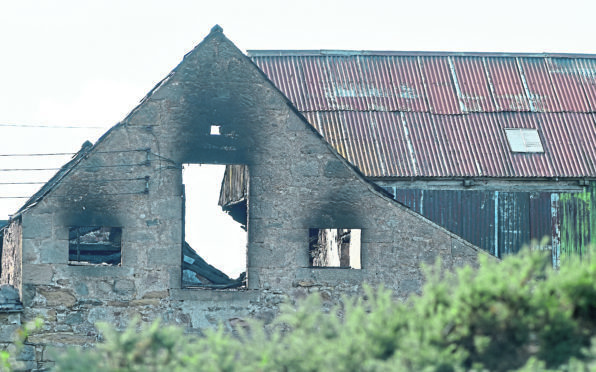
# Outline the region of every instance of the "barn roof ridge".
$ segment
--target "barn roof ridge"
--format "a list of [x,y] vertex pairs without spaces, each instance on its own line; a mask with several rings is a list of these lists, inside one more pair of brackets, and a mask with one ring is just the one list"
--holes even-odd
[[355,56],[392,56],[415,57],[419,56],[438,57],[492,57],[515,58],[519,57],[524,58],[561,58],[584,59],[596,59],[596,53],[575,53],[553,52],[486,52],[464,51],[404,51],[382,50],[360,50],[338,49],[306,49],[302,50],[298,49],[279,50],[275,49],[270,50],[264,49],[246,50],[248,57],[288,57],[292,56],[333,57],[339,57],[344,56],[348,57]]

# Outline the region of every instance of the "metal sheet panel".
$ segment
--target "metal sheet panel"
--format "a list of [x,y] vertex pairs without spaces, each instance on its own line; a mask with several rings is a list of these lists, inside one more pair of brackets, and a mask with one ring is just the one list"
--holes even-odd
[[336,106],[334,99],[330,91],[329,79],[326,67],[326,60],[321,58],[313,57],[304,57],[299,60],[303,65],[303,69],[305,82],[305,92],[306,90],[305,107],[299,110],[308,112],[322,110],[326,111],[331,109]]
[[418,57],[418,62],[423,76],[431,113],[444,114],[458,114],[462,113],[457,96],[449,64],[447,58],[441,57]]
[[361,76],[357,59],[348,57],[338,56],[326,57],[328,71],[329,71],[330,94],[332,94],[337,104],[336,109],[341,110],[368,110],[370,107],[368,99],[368,92]]
[[551,203],[551,193],[545,192],[540,193],[536,192],[537,193],[530,193],[529,197],[530,239],[540,242],[544,239],[548,239],[548,243],[552,248],[552,226]]
[[411,138],[411,142],[418,174],[430,177],[447,177],[455,174],[449,156],[446,151],[444,140],[439,132],[431,114],[413,112],[411,113],[403,113],[404,122],[408,129]]
[[546,62],[551,81],[555,89],[562,111],[573,112],[590,112],[590,104],[582,86],[582,81],[581,74],[574,59],[564,58],[547,58]]
[[423,208],[423,190],[417,189],[396,189],[394,199],[418,213],[422,214]]
[[380,56],[372,56],[366,57],[360,56],[358,59],[359,67],[362,74],[362,89],[368,91],[368,100],[367,104],[369,110],[382,111],[398,111],[400,108],[397,92],[391,78],[391,71],[389,67],[388,59]]
[[495,57],[487,57],[485,59],[488,72],[494,92],[494,99],[496,103],[501,111],[530,111],[530,103],[524,87],[515,58]]
[[470,139],[470,127],[469,123],[464,116],[446,115],[437,115],[433,118],[435,125],[437,136],[442,146],[446,157],[446,162],[450,164],[451,174],[448,176],[465,177],[474,177],[483,175],[478,158],[479,154],[477,153],[475,144]]
[[510,159],[508,144],[504,135],[504,131],[498,114],[488,115],[487,114],[474,114],[466,115],[467,126],[469,139],[475,151],[476,157],[476,161],[481,170],[484,177],[511,177],[515,176]]
[[500,192],[498,202],[498,235],[499,257],[518,252],[522,246],[530,241],[529,202],[529,197],[528,193]]
[[[557,110],[580,111],[593,104],[592,95],[596,98],[596,59],[505,56],[501,57],[453,55],[422,56],[394,55],[372,55],[355,53],[344,55],[294,55],[254,57],[255,62],[313,123],[329,142],[343,155],[367,175],[378,177],[549,177],[595,177],[596,171],[596,116],[590,113],[570,112],[550,113]],[[505,136],[505,128],[525,128],[538,130],[545,153],[513,153]],[[557,94],[564,96],[559,106]],[[545,112],[527,113],[531,109]],[[427,104],[427,99],[432,103],[432,109]]]
[[469,241],[473,244],[493,254],[495,253],[495,221],[494,217],[495,213],[494,192],[488,191],[462,190],[431,190],[405,189],[395,188],[395,199],[439,225]]
[[517,58],[523,80],[525,80],[531,102],[531,107],[533,111],[546,112],[559,112],[561,108],[554,89],[551,83],[547,67],[544,58]]
[[444,227],[448,230],[489,252],[494,253],[495,236],[494,219],[495,210],[494,205],[494,193],[490,191],[456,190],[424,190],[423,210],[422,214],[434,222]]
[[389,76],[398,100],[400,111],[428,112],[429,108],[423,80],[416,57],[393,57],[386,60]]
[[481,57],[452,57],[452,62],[457,78],[459,90],[458,91],[458,97],[466,112],[493,112],[497,110],[496,102],[494,102],[486,71]]
[[307,118],[310,122],[342,156],[360,169],[365,175],[375,177],[388,177],[395,174],[402,174],[410,177],[415,175],[414,160],[411,156],[405,131],[401,121],[399,113],[377,112],[319,112],[317,113],[306,113]]
[[594,210],[594,203],[590,193],[584,193],[574,194],[562,193],[560,196],[561,220],[561,258],[578,255],[582,256],[587,253],[587,249],[592,240],[591,221]]
[[585,94],[590,105],[591,111],[594,112],[596,111],[596,59],[589,59],[577,58],[576,63],[581,79],[583,90]]
[[540,123],[541,133],[544,137],[545,153],[549,158],[553,167],[553,176],[566,177],[578,177],[596,174],[596,169],[594,166],[596,151],[594,144],[596,140],[596,133],[593,119],[589,114],[569,113],[551,113],[547,114],[540,114],[534,118]]
[[304,78],[300,72],[301,68],[295,61],[298,57],[290,57],[286,58],[280,57],[272,57],[265,60],[261,58],[255,59],[255,62],[272,81],[295,105],[300,111],[305,109],[304,97],[307,96],[303,86]]

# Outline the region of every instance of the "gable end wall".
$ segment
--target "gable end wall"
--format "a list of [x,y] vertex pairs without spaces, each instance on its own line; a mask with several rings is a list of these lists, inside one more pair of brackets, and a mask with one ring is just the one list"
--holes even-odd
[[[224,322],[228,327],[247,316],[271,320],[282,301],[299,299],[312,292],[321,292],[328,302],[339,302],[342,295],[361,293],[363,283],[384,284],[401,299],[421,290],[423,278],[421,266],[441,258],[443,267],[448,270],[460,265],[476,263],[478,249],[389,198],[361,176],[322,139],[284,97],[232,43],[217,31],[209,36],[119,125],[112,129],[68,175],[39,204],[23,213],[23,298],[25,319],[42,316],[47,320],[43,332],[28,339],[41,350],[36,360],[42,365],[48,361],[47,347],[94,344],[98,338],[94,322],[106,321],[122,328],[137,314],[145,322],[160,317],[166,323],[179,324],[192,332]],[[181,252],[183,231],[181,169],[183,163],[247,164],[250,172],[248,211],[248,289],[235,292],[181,289]],[[313,227],[362,228],[362,270],[309,268],[308,229]],[[122,266],[68,266],[68,227],[78,225],[122,226]],[[221,125],[222,136],[209,136],[209,126]]]

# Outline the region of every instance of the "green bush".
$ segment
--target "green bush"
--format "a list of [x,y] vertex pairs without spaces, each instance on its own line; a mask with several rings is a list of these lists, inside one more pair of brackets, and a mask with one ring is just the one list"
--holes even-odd
[[427,280],[421,296],[414,296],[406,303],[395,302],[389,291],[382,288],[375,290],[367,289],[364,298],[345,298],[342,305],[323,312],[319,296],[311,296],[298,306],[285,305],[279,316],[266,332],[261,322],[251,321],[248,332],[241,329],[236,336],[222,329],[207,331],[203,337],[184,335],[180,328],[154,325],[140,329],[136,322],[121,334],[104,325],[100,325],[105,340],[92,350],[72,351],[59,359],[55,370],[62,371],[396,371],[542,370],[596,371],[596,260],[590,258],[566,263],[559,271],[552,271],[547,257],[541,252],[526,251],[499,262],[483,258],[479,269],[464,267],[453,273],[439,271],[440,263],[427,270]]

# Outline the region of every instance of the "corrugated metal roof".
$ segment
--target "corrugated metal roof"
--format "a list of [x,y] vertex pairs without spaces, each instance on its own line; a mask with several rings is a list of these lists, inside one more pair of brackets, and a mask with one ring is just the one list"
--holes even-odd
[[[574,113],[477,113],[466,115],[443,115],[414,112],[346,111],[305,112],[308,120],[342,156],[359,168],[366,175],[372,177],[440,177],[444,178],[473,177],[537,178],[596,177],[596,119],[592,114]],[[514,153],[510,151],[504,128],[518,128],[537,129],[544,147],[544,153]]]
[[[492,177],[523,178],[596,177],[596,56],[580,55],[457,53],[367,52],[333,51],[249,51],[252,59],[337,150],[365,174],[374,177]],[[511,153],[504,128],[528,128],[538,130],[545,153]]]

